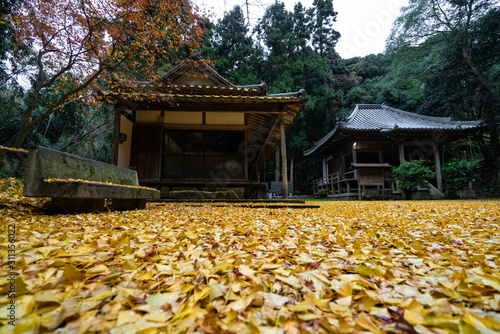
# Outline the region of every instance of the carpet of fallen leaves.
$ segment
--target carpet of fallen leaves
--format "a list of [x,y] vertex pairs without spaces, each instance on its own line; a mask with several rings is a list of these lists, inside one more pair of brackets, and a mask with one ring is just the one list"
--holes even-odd
[[454,201],[320,202],[320,209],[252,209],[232,205],[222,206],[149,203],[146,210],[72,215],[47,215],[44,210],[45,200],[21,197],[22,184],[12,179],[0,181],[0,204],[2,269],[7,267],[7,225],[14,223],[17,231],[16,242],[16,327],[9,326],[7,315],[9,281],[0,281],[0,320],[3,326],[1,332],[35,333],[44,332],[73,333],[97,332],[120,333],[222,333],[496,333],[500,331],[500,210],[499,201]]

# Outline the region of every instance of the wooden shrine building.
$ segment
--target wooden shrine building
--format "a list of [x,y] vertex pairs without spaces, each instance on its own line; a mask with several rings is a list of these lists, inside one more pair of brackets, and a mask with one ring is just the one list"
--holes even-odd
[[305,152],[305,156],[317,157],[322,160],[322,178],[314,181],[313,186],[315,195],[321,190],[325,191],[331,196],[335,197],[370,198],[383,197],[390,198],[395,192],[395,187],[390,170],[391,166],[398,166],[403,159],[408,161],[421,158],[429,161],[435,168],[436,178],[430,182],[438,189],[442,190],[440,146],[450,141],[469,136],[477,132],[481,126],[480,121],[454,121],[446,117],[430,117],[404,111],[383,105],[367,104],[356,105],[343,121],[338,122],[334,129],[320,140],[311,148]]
[[[191,61],[176,67],[155,82],[119,82],[109,91],[104,94],[104,98],[115,106],[114,142],[113,159],[114,165],[137,170],[140,185],[160,188],[164,198],[170,190],[195,189],[205,191],[232,189],[241,197],[260,197],[265,175],[261,176],[266,158],[281,140],[284,145],[285,133],[307,101],[306,91],[280,94],[267,94],[267,86],[263,84],[244,86],[235,86],[197,58],[195,62]],[[286,148],[283,153],[286,159]]]

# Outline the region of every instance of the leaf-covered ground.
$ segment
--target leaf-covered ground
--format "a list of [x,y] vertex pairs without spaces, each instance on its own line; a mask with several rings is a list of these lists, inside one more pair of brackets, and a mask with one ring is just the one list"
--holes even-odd
[[385,333],[495,333],[500,331],[500,201],[344,202],[322,202],[319,209],[254,209],[228,205],[187,206],[180,204],[148,204],[147,210],[73,215],[46,215],[43,210],[44,200],[22,198],[20,184],[12,180],[0,180],[0,206],[2,271],[7,272],[7,224],[16,222],[16,270],[19,274],[16,289],[16,327],[8,325],[7,310],[10,300],[6,294],[10,283],[5,279],[0,282],[0,316],[3,332],[48,332],[71,333],[100,332],[117,333],[222,333]]

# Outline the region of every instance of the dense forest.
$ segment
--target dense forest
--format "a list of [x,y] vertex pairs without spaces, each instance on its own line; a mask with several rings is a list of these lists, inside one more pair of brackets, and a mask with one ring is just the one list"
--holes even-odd
[[[299,1],[291,12],[279,0],[269,6],[255,27],[248,27],[243,9],[236,6],[216,22],[196,15],[187,1],[161,1],[167,3],[178,3],[181,8],[176,15],[179,31],[167,36],[161,33],[151,34],[151,25],[141,26],[130,17],[127,26],[121,21],[119,26],[105,27],[92,35],[92,31],[82,40],[94,54],[77,57],[72,53],[53,53],[53,58],[44,60],[43,46],[50,42],[36,44],[35,37],[22,31],[34,27],[18,18],[20,8],[30,8],[31,0],[2,0],[0,28],[0,145],[24,147],[35,144],[51,147],[109,162],[111,155],[113,116],[110,106],[92,99],[96,91],[104,89],[113,75],[143,79],[166,71],[177,59],[181,59],[195,49],[212,62],[213,66],[220,74],[239,85],[265,83],[270,87],[270,93],[296,91],[303,88],[308,92],[309,102],[289,130],[287,148],[292,177],[299,192],[307,192],[313,179],[319,177],[319,161],[302,157],[302,152],[327,133],[358,103],[381,103],[404,110],[432,116],[450,116],[457,120],[484,120],[484,131],[475,138],[450,145],[447,150],[458,158],[479,160],[483,164],[482,181],[494,192],[493,186],[498,180],[500,146],[498,129],[500,113],[500,6],[497,0],[410,0],[393,26],[385,53],[342,60],[336,51],[336,44],[341,36],[333,27],[337,14],[332,0],[314,0],[311,8],[304,7]],[[169,23],[173,14],[158,11],[149,5],[141,9],[152,23],[161,15],[161,22]],[[270,157],[267,164],[270,180],[276,177],[274,157]],[[119,31],[122,37],[105,37],[103,31]],[[114,42],[107,50],[94,50],[99,44]],[[19,134],[24,125],[29,124],[21,141]],[[156,51],[144,56],[143,49]],[[93,40],[97,34],[104,35],[97,41]],[[155,48],[161,39],[161,51]],[[178,35],[192,37],[182,40]],[[26,110],[32,109],[26,120]],[[103,17],[101,23],[111,21]],[[81,63],[91,58],[85,66]]]

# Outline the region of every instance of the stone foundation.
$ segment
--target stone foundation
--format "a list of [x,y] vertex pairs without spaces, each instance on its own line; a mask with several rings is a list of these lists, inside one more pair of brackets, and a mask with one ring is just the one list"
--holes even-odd
[[236,193],[232,190],[219,191],[211,192],[202,191],[188,190],[184,190],[182,191],[170,191],[167,196],[168,199],[187,199],[191,200],[196,199],[215,199],[219,200],[230,199],[239,199]]

